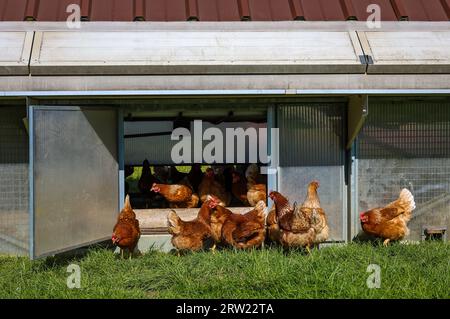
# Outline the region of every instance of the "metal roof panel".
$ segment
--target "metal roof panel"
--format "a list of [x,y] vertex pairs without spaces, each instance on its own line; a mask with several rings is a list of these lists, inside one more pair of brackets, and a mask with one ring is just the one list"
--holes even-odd
[[64,21],[70,13],[65,12],[68,4],[80,4],[83,18],[92,21],[133,21],[137,20],[156,21],[236,21],[241,20],[264,21],[283,21],[296,20],[325,21],[366,20],[369,15],[366,8],[371,4],[378,4],[381,9],[381,16],[384,21],[406,20],[415,21],[450,21],[450,0],[0,0],[0,21],[21,21],[25,20],[48,21]]
[[[43,74],[228,74],[257,73],[365,73],[366,66],[359,58],[363,54],[355,32],[224,32],[217,33],[209,31],[199,32],[77,32],[36,32],[30,66],[32,75]],[[333,51],[329,52],[331,46]]]
[[27,1],[25,0],[0,0],[0,21],[23,21],[25,17],[25,14],[27,5]]
[[397,14],[399,19],[414,21],[444,21],[449,20],[449,18],[444,7],[444,1],[438,0],[393,0],[392,3],[395,10]]

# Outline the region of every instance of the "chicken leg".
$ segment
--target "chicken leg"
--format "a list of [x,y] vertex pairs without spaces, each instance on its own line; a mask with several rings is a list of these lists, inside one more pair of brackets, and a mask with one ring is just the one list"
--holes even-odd
[[383,246],[386,247],[387,247],[389,242],[390,242],[390,239],[385,239],[383,243]]

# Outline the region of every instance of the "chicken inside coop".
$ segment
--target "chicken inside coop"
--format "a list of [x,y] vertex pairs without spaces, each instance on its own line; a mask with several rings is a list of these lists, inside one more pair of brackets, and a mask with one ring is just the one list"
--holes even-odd
[[138,209],[189,208],[199,208],[205,202],[208,195],[217,197],[220,205],[226,207],[254,207],[260,200],[267,202],[267,175],[261,174],[259,166],[255,164],[207,165],[198,164],[178,166],[171,166],[149,165],[149,160],[144,160],[142,166],[126,166],[125,189],[130,196],[134,207]]
[[[200,208],[208,195],[216,197],[220,205],[226,207],[253,207],[261,200],[267,203],[267,175],[261,173],[264,160],[259,158],[259,147],[263,143],[267,144],[267,131],[267,111],[263,109],[237,109],[213,108],[209,106],[204,111],[200,105],[198,110],[174,109],[170,107],[163,111],[148,112],[131,110],[125,118],[124,127],[125,155],[125,192],[129,194],[133,208],[146,210],[169,209],[189,209]],[[176,153],[178,140],[172,137],[178,129],[191,135],[188,151],[191,155],[185,160],[184,156],[185,150]],[[213,140],[219,141],[220,151],[216,145],[209,156],[214,158],[213,162],[207,155],[208,143]],[[238,132],[233,141],[228,138],[228,130],[234,130]],[[174,157],[174,153],[183,155],[183,161],[179,162]],[[200,138],[200,152],[196,145]],[[239,130],[244,133],[243,137],[238,136]]]
[[[125,194],[129,195],[131,204],[140,223],[144,235],[168,235],[167,216],[170,212],[179,217],[180,221],[194,221],[209,196],[215,197],[217,205],[225,207],[233,214],[245,214],[253,210],[257,203],[262,202],[267,206],[268,176],[263,167],[267,166],[267,158],[260,156],[267,148],[267,106],[228,106],[215,107],[208,102],[208,105],[182,106],[159,106],[155,108],[131,108],[124,111],[124,186]],[[175,235],[177,244],[183,238],[184,230],[179,234]],[[234,135],[230,139],[230,130]],[[194,247],[200,247],[199,241]]]

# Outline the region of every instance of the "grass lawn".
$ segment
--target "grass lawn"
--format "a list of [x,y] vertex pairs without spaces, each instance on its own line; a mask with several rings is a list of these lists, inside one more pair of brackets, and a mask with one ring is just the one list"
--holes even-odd
[[[209,252],[189,254],[181,257],[175,255],[152,251],[130,261],[120,259],[108,249],[92,249],[85,257],[71,258],[53,257],[32,262],[25,258],[0,257],[0,298],[7,298],[450,298],[450,244],[428,242],[416,245],[393,244],[389,248],[355,243],[343,246],[335,246],[312,251],[311,256],[295,250],[284,254],[281,249],[272,248],[250,251],[223,250],[213,254]],[[77,263],[81,268],[81,289],[68,289],[66,285],[68,263]],[[369,264],[378,264],[381,268],[381,287],[377,289],[367,289],[366,280],[370,274],[366,271]]]

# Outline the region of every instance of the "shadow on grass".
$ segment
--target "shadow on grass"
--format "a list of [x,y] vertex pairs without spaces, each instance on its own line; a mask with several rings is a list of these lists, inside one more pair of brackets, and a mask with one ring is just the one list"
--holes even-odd
[[106,241],[102,242],[80,248],[66,252],[61,253],[53,256],[49,256],[43,260],[43,264],[44,268],[49,269],[56,266],[62,266],[66,265],[71,262],[77,262],[86,257],[90,253],[94,250],[100,250],[98,249],[108,250],[112,252],[117,248],[112,244],[110,240]]
[[378,247],[383,245],[383,241],[382,239],[368,234],[362,231],[357,234],[357,235],[353,237],[352,242],[357,243],[365,244],[369,244],[375,247]]

